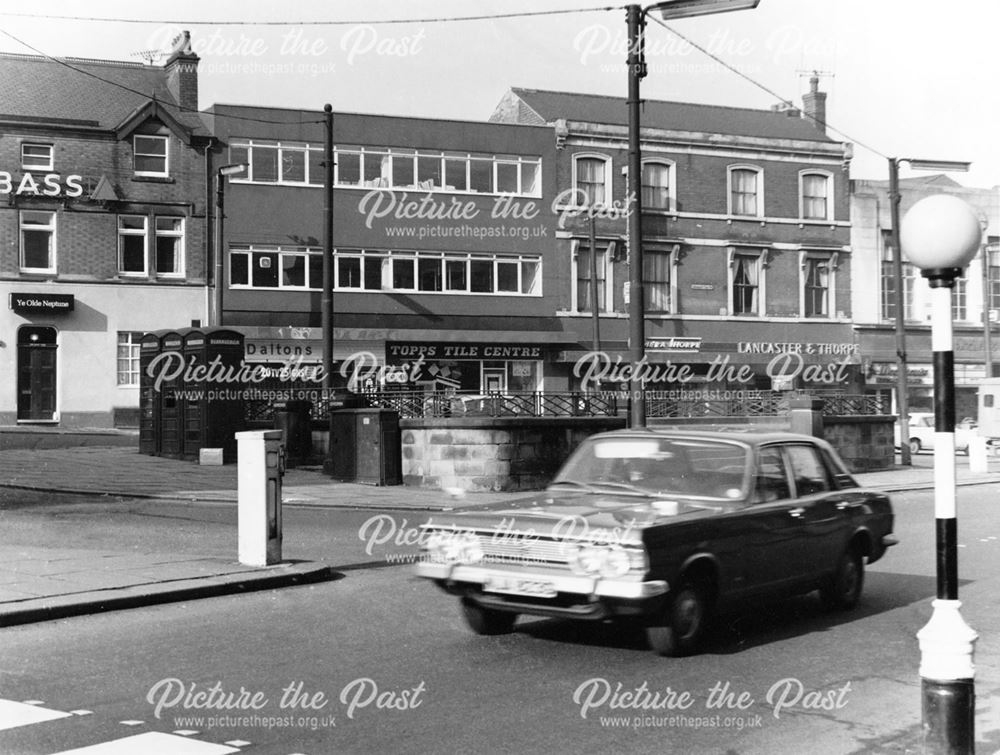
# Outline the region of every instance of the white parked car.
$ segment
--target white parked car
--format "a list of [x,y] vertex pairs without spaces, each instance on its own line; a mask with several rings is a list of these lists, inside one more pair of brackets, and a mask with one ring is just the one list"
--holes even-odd
[[[911,453],[916,454],[923,450],[932,451],[934,447],[935,427],[935,415],[930,412],[911,412],[909,416],[909,446]],[[976,436],[976,426],[974,421],[966,419],[955,425],[955,443],[956,451],[968,454],[970,444]],[[897,422],[894,428],[894,441],[896,446],[900,447],[899,432],[899,425]]]

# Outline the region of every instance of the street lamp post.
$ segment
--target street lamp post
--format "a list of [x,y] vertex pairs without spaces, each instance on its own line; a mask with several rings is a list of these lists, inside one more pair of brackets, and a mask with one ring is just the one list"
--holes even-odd
[[935,492],[937,594],[930,622],[917,633],[921,654],[922,714],[925,752],[935,755],[974,753],[974,645],[979,636],[962,620],[958,598],[957,515],[955,476],[955,405],[952,312],[952,290],[956,279],[978,251],[982,235],[978,216],[967,203],[952,195],[933,195],[918,202],[908,212],[900,230],[901,248],[912,263],[919,267],[931,287],[935,415],[934,470]]
[[629,276],[629,334],[631,369],[629,384],[631,400],[630,423],[633,428],[646,427],[646,406],[641,367],[645,360],[645,302],[643,284],[643,270],[641,188],[642,181],[640,137],[640,82],[647,72],[644,56],[644,37],[645,17],[649,12],[658,11],[664,20],[669,20],[756,8],[761,0],[668,0],[645,7],[633,4],[626,6],[628,31],[628,53],[627,58],[628,80],[628,187],[627,196]]
[[224,222],[224,204],[225,180],[228,176],[240,174],[246,171],[248,166],[245,162],[218,167],[216,174],[215,230],[214,245],[214,291],[212,316],[209,321],[217,327],[223,324],[224,258],[223,248],[224,238],[223,230]]
[[905,297],[902,255],[900,251],[900,230],[899,207],[901,199],[899,188],[899,163],[905,162],[915,169],[960,172],[968,171],[970,166],[969,162],[944,161],[910,158],[889,158],[889,202],[890,206],[894,277],[896,293],[895,326],[897,369],[897,405],[900,446],[900,464],[909,467],[912,463],[909,445],[908,402],[908,376],[905,327]]

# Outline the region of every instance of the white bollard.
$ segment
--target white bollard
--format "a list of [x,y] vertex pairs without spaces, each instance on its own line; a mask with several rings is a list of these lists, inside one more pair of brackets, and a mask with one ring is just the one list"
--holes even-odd
[[284,471],[284,450],[281,430],[236,432],[238,451],[238,546],[240,563],[253,566],[268,566],[281,561],[282,534],[282,514],[281,510],[282,478]]
[[968,450],[970,472],[975,473],[988,473],[988,447],[986,438],[977,435],[970,440]]

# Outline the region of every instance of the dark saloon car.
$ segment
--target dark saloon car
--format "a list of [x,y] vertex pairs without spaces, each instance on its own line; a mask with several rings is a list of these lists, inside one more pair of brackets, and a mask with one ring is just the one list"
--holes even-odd
[[830,608],[853,608],[862,593],[865,564],[878,560],[892,543],[893,515],[889,498],[883,493],[860,488],[829,444],[812,437],[787,433],[752,434],[649,430],[608,432],[590,437],[572,454],[546,491],[517,502],[479,507],[425,523],[417,573],[459,598],[467,623],[479,634],[510,632],[518,614],[597,620],[630,617],[642,620],[651,647],[663,656],[694,652],[711,614],[718,609],[816,590]]

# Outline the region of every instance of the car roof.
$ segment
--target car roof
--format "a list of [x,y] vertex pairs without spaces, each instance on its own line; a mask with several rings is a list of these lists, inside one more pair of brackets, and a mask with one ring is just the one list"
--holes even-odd
[[648,428],[614,430],[593,435],[592,439],[623,437],[638,438],[695,439],[744,444],[750,446],[776,442],[805,442],[828,446],[827,442],[813,436],[785,431],[763,431],[759,430],[743,431],[686,430],[670,428],[646,427]]

